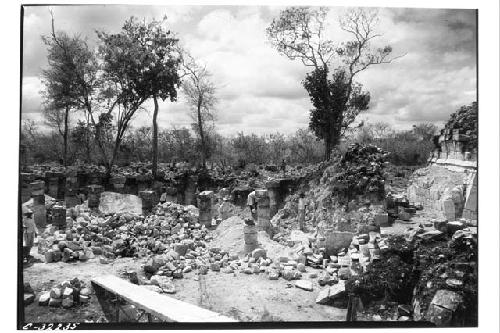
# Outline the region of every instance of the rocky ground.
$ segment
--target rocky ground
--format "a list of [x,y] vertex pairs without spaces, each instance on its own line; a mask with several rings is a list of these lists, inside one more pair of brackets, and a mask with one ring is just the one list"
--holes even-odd
[[[242,321],[336,321],[345,319],[345,309],[316,304],[316,292],[305,291],[284,280],[269,280],[265,274],[246,274],[240,271],[230,274],[210,271],[205,275],[198,275],[195,271],[184,274],[183,279],[172,279],[176,293],[169,296],[203,307]],[[107,264],[102,264],[97,257],[84,262],[65,263],[61,262],[46,264],[42,256],[33,251],[37,262],[23,270],[23,279],[30,284],[36,293],[47,290],[58,281],[70,279],[76,276],[85,281],[90,281],[93,277],[109,274],[122,276],[129,270],[140,272],[140,277],[146,279],[142,269],[149,259],[118,258]],[[58,321],[67,322],[87,320],[94,322],[104,320],[101,307],[93,296],[89,304],[68,309],[40,306],[35,302],[25,307],[26,322]],[[234,217],[225,221],[214,232],[214,240],[210,245],[220,245],[229,250],[237,251],[243,247],[241,243],[243,222],[240,218]],[[279,248],[284,254],[287,249],[262,236],[262,245],[272,254]],[[314,291],[319,288],[318,281],[313,281]],[[321,270],[307,268],[307,274]]]
[[[264,231],[255,232],[244,223],[244,219],[250,217],[248,210],[230,204],[225,212],[230,217],[219,221],[216,227],[204,223],[205,213],[190,205],[185,206],[168,202],[153,207],[151,212],[144,215],[138,205],[140,201],[132,196],[126,205],[115,205],[112,198],[105,196],[107,214],[90,210],[84,203],[68,210],[66,231],[57,231],[51,226],[41,233],[40,246],[33,249],[34,262],[23,270],[23,281],[29,284],[37,297],[29,296],[25,308],[25,320],[34,322],[53,321],[98,322],[107,321],[95,295],[91,295],[90,301],[67,308],[38,305],[40,295],[75,277],[90,285],[91,278],[109,274],[116,275],[147,288],[242,321],[346,321],[348,301],[359,299],[363,306],[358,310],[357,320],[393,321],[426,320],[440,326],[474,326],[477,297],[477,222],[466,220],[443,220],[439,209],[409,201],[405,190],[411,169],[387,167],[385,152],[373,146],[363,147],[355,145],[340,159],[331,166],[318,166],[310,170],[311,178],[303,178],[300,190],[308,202],[304,230],[298,230],[297,192],[286,196],[284,206],[272,219],[269,234]],[[257,235],[256,250],[245,251],[249,233]]]

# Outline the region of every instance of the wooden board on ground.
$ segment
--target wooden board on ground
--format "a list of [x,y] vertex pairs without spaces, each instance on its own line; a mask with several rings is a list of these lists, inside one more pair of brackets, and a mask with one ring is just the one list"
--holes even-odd
[[91,279],[93,283],[120,297],[129,303],[155,316],[161,320],[167,321],[184,322],[237,322],[236,320],[182,301],[167,296],[131,283],[118,277],[111,275],[107,275]]

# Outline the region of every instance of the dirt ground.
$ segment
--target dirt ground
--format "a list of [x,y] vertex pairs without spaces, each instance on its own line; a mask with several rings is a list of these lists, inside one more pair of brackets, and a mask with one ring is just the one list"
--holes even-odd
[[411,217],[410,221],[406,221],[398,220],[395,221],[392,226],[388,227],[381,227],[381,234],[389,234],[398,235],[402,234],[409,228],[414,228],[422,224],[425,230],[433,230],[433,227],[426,227],[424,224],[429,222],[431,220],[439,217],[440,213],[430,208],[429,209],[425,208],[424,210],[417,211],[416,214]]
[[[264,274],[254,275],[249,275],[242,273],[229,274],[210,271],[207,275],[198,277],[195,272],[186,273],[183,279],[173,279],[177,292],[170,296],[234,318],[243,321],[336,321],[345,320],[346,310],[325,305],[319,305],[315,303],[316,296],[321,287],[315,281],[314,291],[311,292],[288,286],[285,280],[269,280]],[[109,264],[100,264],[96,258],[84,263],[36,263],[24,270],[24,281],[29,282],[36,293],[46,290],[58,282],[75,277],[88,282],[95,276],[110,274],[118,275],[128,269],[135,269],[139,271],[144,260],[136,260],[129,258],[120,258]],[[55,308],[40,306],[35,302],[25,308],[25,322],[81,322],[85,320],[96,321],[103,316],[101,308],[95,296],[91,298],[90,304],[69,309]],[[310,272],[315,271],[309,267]]]
[[[184,279],[173,279],[177,292],[170,296],[214,311],[241,321],[344,321],[346,316],[346,309],[338,308],[327,305],[319,305],[314,302],[321,288],[316,279],[312,279],[315,289],[311,292],[298,289],[283,279],[269,280],[265,274],[251,275],[238,272],[229,274],[209,271],[207,275],[198,276],[194,271],[183,275]],[[32,253],[39,261],[23,270],[23,280],[31,285],[37,295],[42,291],[46,291],[59,282],[76,277],[88,283],[94,277],[110,274],[120,276],[127,270],[136,270],[141,276],[143,271],[141,266],[148,259],[119,258],[108,264],[100,264],[98,258],[91,259],[86,262],[66,263],[61,262],[46,264],[33,247]],[[36,301],[25,308],[25,322],[76,322],[89,321],[94,322],[103,320],[103,312],[94,295],[89,304],[67,309],[39,306]],[[219,246],[235,252],[243,245],[243,228],[241,218],[233,217],[223,222],[214,232],[215,238],[209,246]],[[401,234],[409,227],[414,227],[435,217],[436,213],[431,210],[417,211],[410,222],[397,221],[390,227],[381,229],[381,233],[394,234]],[[281,245],[266,238],[261,244],[268,250],[269,254],[282,250]],[[307,266],[307,273],[303,274],[307,280],[308,273],[316,270]]]
[[[317,284],[317,279],[312,279],[315,289],[311,292],[294,287],[290,282],[282,279],[270,281],[264,273],[248,275],[238,272],[229,274],[209,271],[207,275],[198,275],[194,271],[183,275],[183,279],[173,279],[177,292],[170,296],[214,311],[241,321],[341,321],[346,319],[346,309],[338,308],[327,305],[319,305],[314,302],[321,287]],[[86,262],[68,263],[61,262],[46,264],[33,248],[32,253],[39,261],[23,270],[23,280],[31,285],[37,295],[42,291],[46,291],[59,282],[76,277],[89,283],[92,278],[97,276],[111,274],[119,276],[128,269],[135,270],[142,276],[142,265],[147,259],[119,258],[109,264],[100,264],[98,258],[91,259]],[[103,314],[101,307],[94,295],[89,304],[70,309],[54,308],[38,305],[36,301],[32,304],[25,307],[25,322],[81,322],[85,320],[94,322],[102,320]],[[225,236],[241,228],[239,220],[237,224],[221,226],[226,231]],[[307,273],[302,275],[307,277],[309,272],[318,271],[308,266]],[[233,237],[228,237],[227,241],[233,241]],[[274,248],[269,248],[268,252],[274,252]],[[242,231],[236,238],[243,237]],[[265,243],[273,242],[267,239]]]

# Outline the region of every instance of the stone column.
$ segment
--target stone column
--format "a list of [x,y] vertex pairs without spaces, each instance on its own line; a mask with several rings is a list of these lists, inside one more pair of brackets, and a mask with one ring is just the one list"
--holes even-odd
[[139,197],[141,198],[142,202],[142,209],[144,214],[151,212],[153,208],[155,199],[155,192],[151,190],[145,190],[139,192]]
[[269,199],[269,203],[270,217],[272,217],[277,213],[279,205],[280,205],[279,186],[280,185],[278,181],[274,180],[266,182],[266,188],[268,193]]
[[66,209],[64,206],[58,205],[54,205],[52,208],[52,225],[59,229],[60,230],[65,230],[66,228]]
[[250,253],[258,247],[258,236],[257,227],[254,225],[245,225],[244,230],[244,250],[246,254]]
[[48,195],[54,198],[59,198],[59,173],[51,172],[46,172],[45,176],[47,184]]
[[66,173],[65,184],[65,188],[64,199],[66,207],[69,208],[73,207],[80,203],[80,202],[77,196],[77,191],[79,187],[78,181],[77,172],[76,170],[68,170]]
[[150,175],[148,174],[141,174],[136,176],[136,180],[138,189],[138,193],[150,189],[150,183],[152,179]]
[[137,190],[136,179],[135,175],[131,174],[124,175],[126,179],[124,187],[124,193],[127,194],[131,194],[135,195],[139,192]]
[[125,186],[126,180],[127,180],[125,176],[121,175],[113,175],[115,176],[111,177],[110,182],[112,184],[114,192],[119,193],[124,193],[125,191]]
[[31,188],[31,196],[33,200],[33,204],[32,208],[34,221],[37,227],[41,228],[45,228],[46,224],[47,224],[46,217],[45,196],[44,192],[45,192],[45,181],[35,181],[30,184]]
[[166,189],[166,202],[172,202],[177,203],[177,190],[176,188],[172,186],[168,186]]
[[21,203],[23,203],[27,201],[31,198],[32,193],[31,192],[31,188],[30,183],[33,182],[34,178],[32,173],[21,173]]
[[214,203],[214,193],[211,191],[202,191],[198,196],[197,201],[199,212],[199,223],[205,225],[208,229],[212,224],[213,212],[212,208]]
[[103,174],[100,172],[92,172],[92,173],[88,175],[88,183],[91,185],[102,185]]
[[184,205],[194,205],[196,201],[196,190],[198,177],[196,175],[192,175],[188,177],[187,182],[185,189],[184,196],[184,201],[185,199]]
[[92,209],[97,209],[99,206],[100,200],[100,196],[101,194],[104,190],[102,185],[98,185],[94,184],[95,185],[91,185],[87,186],[88,192],[88,207]]
[[161,196],[163,192],[164,183],[160,181],[156,180],[153,180],[152,186],[153,192],[154,190],[156,194],[156,198],[158,198],[158,202],[156,202],[156,204],[158,203]]
[[269,231],[270,227],[270,201],[268,191],[263,189],[255,191],[257,203],[257,213],[258,221],[257,226],[258,230],[262,230]]

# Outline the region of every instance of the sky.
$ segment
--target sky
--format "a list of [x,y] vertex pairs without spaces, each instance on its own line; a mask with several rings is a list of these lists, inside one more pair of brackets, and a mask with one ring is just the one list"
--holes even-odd
[[[118,32],[126,19],[133,15],[148,20],[161,18],[166,14],[169,29],[177,34],[183,46],[212,73],[217,90],[216,128],[219,133],[230,136],[242,131],[246,133],[268,134],[278,132],[289,134],[308,126],[309,110],[313,107],[301,83],[309,69],[298,60],[293,61],[279,54],[269,43],[264,31],[283,8],[260,6],[161,6],[89,5],[83,6],[52,6],[56,29],[86,37],[91,45],[97,43],[95,31]],[[391,63],[370,67],[356,78],[371,95],[370,108],[359,116],[367,123],[383,121],[400,130],[411,128],[414,124],[430,122],[440,126],[461,106],[476,101],[476,11],[468,9],[438,9],[378,8],[379,22],[376,30],[383,36],[374,41],[373,47],[391,45],[395,56],[404,55]],[[51,22],[48,6],[25,7],[23,29],[22,119],[33,119],[43,130],[42,101],[40,92],[43,88],[40,78],[41,71],[47,66],[47,52],[41,36],[50,34]],[[177,102],[160,102],[159,127],[164,128],[191,126],[190,108],[181,94]],[[326,35],[335,42],[346,41],[348,36],[338,28],[338,19],[347,8],[330,7]],[[136,116],[133,123],[135,127],[151,125],[152,103],[148,102]],[[73,122],[80,116],[74,114]]]

